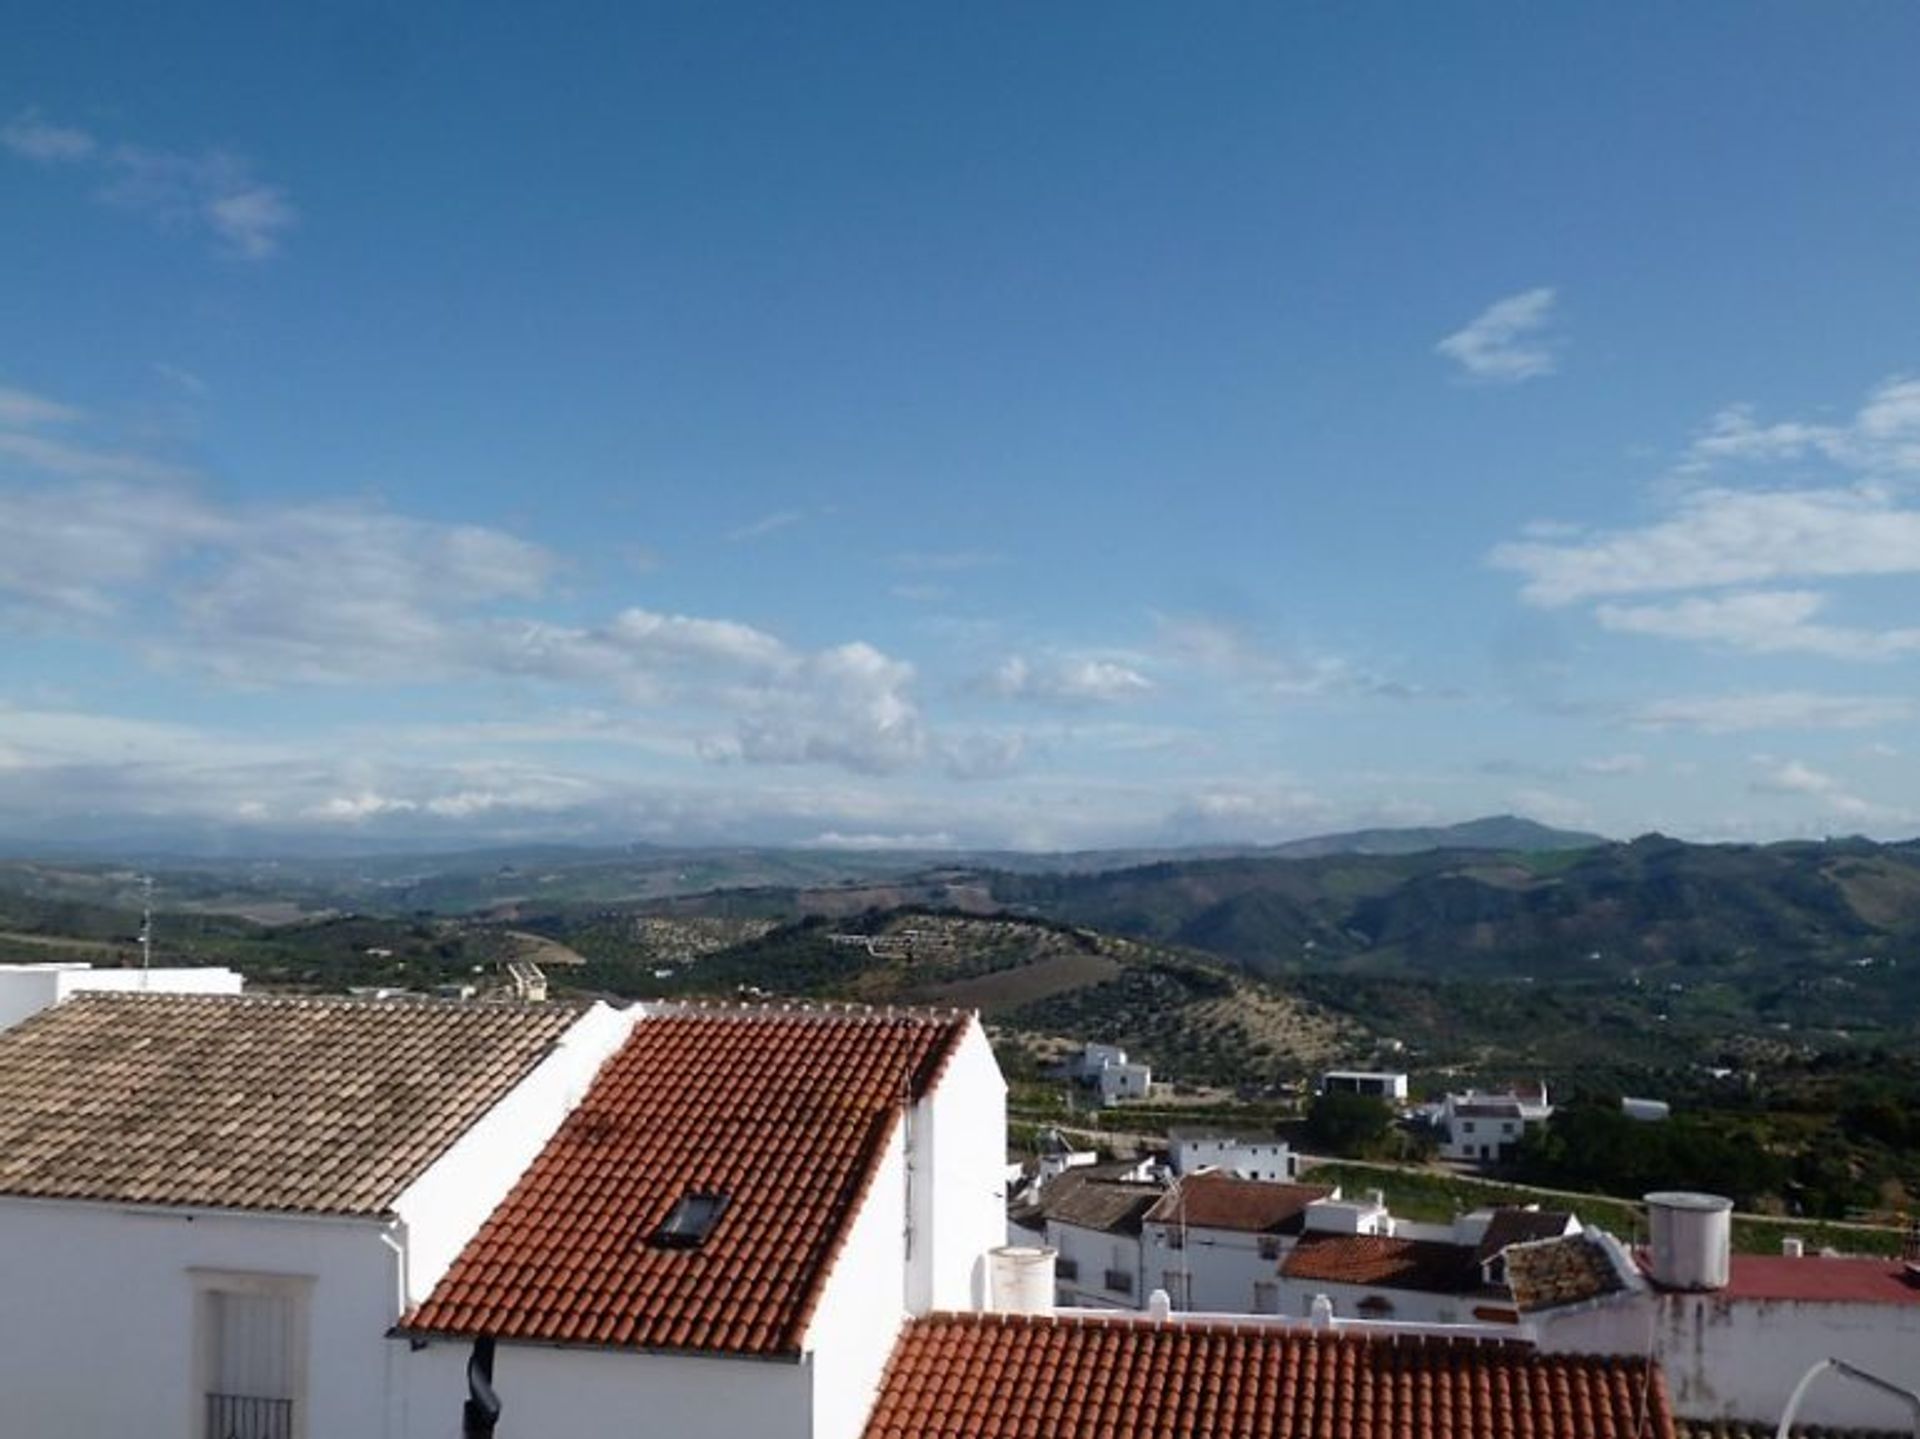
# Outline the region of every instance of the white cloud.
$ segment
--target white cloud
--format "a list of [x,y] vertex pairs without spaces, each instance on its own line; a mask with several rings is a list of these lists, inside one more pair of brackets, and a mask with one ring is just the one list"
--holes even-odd
[[1648,768],[1646,756],[1636,753],[1620,753],[1591,757],[1580,762],[1577,767],[1581,773],[1601,777],[1623,777],[1641,774]]
[[73,479],[120,480],[153,483],[170,483],[193,479],[191,470],[135,453],[74,444],[15,429],[0,429],[0,460],[10,460],[20,469]]
[[1155,648],[1165,663],[1225,679],[1256,699],[1295,701],[1317,699],[1337,695],[1365,695],[1408,698],[1417,692],[1412,687],[1381,676],[1338,656],[1309,652],[1286,653],[1260,643],[1237,627],[1204,616],[1155,614]]
[[1759,756],[1756,761],[1766,766],[1764,773],[1751,782],[1750,789],[1757,793],[1785,794],[1812,797],[1833,813],[1852,817],[1866,817],[1878,812],[1878,807],[1849,792],[1840,780],[1796,760],[1777,761]]
[[1112,659],[1084,656],[1059,656],[1036,665],[1017,654],[1004,661],[979,683],[983,690],[998,697],[1064,705],[1110,704],[1143,697],[1156,689],[1152,680],[1135,667]]
[[1465,326],[1437,342],[1436,352],[1459,363],[1472,379],[1498,383],[1513,383],[1553,373],[1558,361],[1545,333],[1552,320],[1556,294],[1552,287],[1540,287],[1507,297],[1493,304]]
[[997,566],[1006,562],[1005,556],[995,552],[972,550],[948,551],[909,551],[893,554],[887,562],[892,569],[912,573],[954,573]]
[[988,780],[1002,778],[1017,771],[1026,757],[1031,740],[1023,731],[1010,731],[969,733],[947,739],[941,746],[944,767],[949,777],[961,780]]
[[18,389],[0,387],[0,426],[27,428],[41,425],[70,423],[81,418],[81,412],[76,409]]
[[787,510],[767,514],[750,523],[729,531],[726,536],[729,541],[737,543],[759,539],[801,523],[806,517],[802,511]]
[[45,489],[0,489],[0,612],[56,619],[110,614],[127,590],[154,577],[165,564],[199,544],[227,542],[236,533],[233,522],[190,496],[177,492],[114,484],[84,483]]
[[1763,465],[1818,459],[1836,466],[1884,476],[1920,474],[1920,379],[1896,375],[1876,385],[1849,420],[1840,423],[1794,420],[1760,423],[1752,406],[1738,403],[1720,410],[1690,444],[1677,467],[1681,474],[1698,474],[1722,466],[1738,464]]
[[1601,596],[1760,583],[1803,576],[1835,577],[1920,573],[1920,510],[1903,504],[1881,488],[1859,487],[1753,493],[1716,487],[1685,496],[1672,517],[1638,529],[1603,532],[1565,543],[1525,541],[1502,544],[1491,552],[1490,563],[1526,576],[1521,593],[1529,603],[1550,607]]
[[104,203],[143,214],[168,229],[211,235],[227,253],[252,261],[274,254],[298,218],[285,187],[258,179],[247,160],[219,149],[190,154],[130,145],[105,145],[83,130],[54,125],[30,109],[0,129],[0,143],[20,158],[40,163],[84,166],[102,179],[96,196]]
[[1612,631],[1723,645],[1750,653],[1806,653],[1841,659],[1881,659],[1920,649],[1920,628],[1873,630],[1814,623],[1813,618],[1824,606],[1827,598],[1815,591],[1751,591],[1711,597],[1695,596],[1672,603],[1634,606],[1602,604],[1594,611],[1602,627]]
[[1914,716],[1913,702],[1890,697],[1831,695],[1796,691],[1782,691],[1658,700],[1640,706],[1628,715],[1627,722],[1637,728],[1656,730],[1691,730],[1716,734],[1778,730],[1866,729],[1897,723]]
[[82,129],[55,125],[43,119],[37,109],[31,108],[22,112],[0,129],[0,144],[22,158],[44,164],[76,163],[90,158],[98,148],[95,138]]
[[107,203],[145,214],[167,228],[212,233],[229,253],[253,261],[273,255],[298,217],[284,188],[255,179],[246,161],[218,150],[190,155],[120,145],[107,156],[108,179],[99,196]]

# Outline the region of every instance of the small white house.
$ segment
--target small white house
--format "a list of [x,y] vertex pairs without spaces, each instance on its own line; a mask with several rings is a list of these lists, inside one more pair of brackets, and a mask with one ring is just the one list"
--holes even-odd
[[1176,1175],[1189,1176],[1207,1169],[1217,1169],[1240,1178],[1283,1184],[1297,1177],[1298,1161],[1287,1142],[1272,1134],[1209,1128],[1174,1127],[1168,1134],[1171,1162]]
[[160,1439],[299,1439],[403,1435],[406,1374],[388,1330],[427,1292],[544,1142],[628,1027],[616,1011],[242,996],[98,993],[75,996],[0,1034],[0,1403],[6,1432],[39,1436],[140,1434]]
[[1149,1288],[1142,1265],[1142,1228],[1145,1217],[1167,1191],[1164,1184],[1139,1178],[1139,1165],[1116,1163],[1072,1168],[1044,1181],[1038,1191],[1008,1214],[1010,1242],[1042,1245],[1055,1251],[1056,1303],[1069,1308],[1132,1310],[1143,1306]]
[[1331,1070],[1322,1074],[1317,1090],[1323,1094],[1354,1094],[1377,1098],[1392,1104],[1405,1104],[1409,1097],[1409,1076],[1403,1072],[1344,1070]]
[[1508,1157],[1529,1127],[1544,1124],[1553,1113],[1544,1083],[1497,1093],[1473,1091],[1445,1096],[1434,1119],[1441,1136],[1439,1154],[1446,1159],[1495,1163]]
[[1339,1189],[1239,1179],[1221,1171],[1206,1171],[1181,1180],[1144,1215],[1142,1260],[1148,1288],[1166,1291],[1174,1310],[1272,1315],[1281,1313],[1277,1268],[1305,1231],[1307,1212],[1315,1202],[1338,1198]]

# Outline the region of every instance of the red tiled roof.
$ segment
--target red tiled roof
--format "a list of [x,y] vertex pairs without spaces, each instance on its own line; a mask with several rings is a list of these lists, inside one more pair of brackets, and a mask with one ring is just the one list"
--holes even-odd
[[1337,1435],[1344,1439],[1407,1439],[1418,1434],[1480,1439],[1674,1439],[1664,1375],[1641,1359],[1541,1354],[1524,1345],[1409,1336],[1361,1337],[1280,1325],[994,1315],[940,1315],[912,1322],[895,1350],[864,1439],[1293,1439]]
[[1299,1233],[1307,1207],[1315,1201],[1329,1197],[1333,1191],[1327,1187],[1244,1180],[1214,1171],[1186,1177],[1144,1216],[1148,1222],[1258,1233]]
[[[639,1349],[685,1349],[765,1354],[798,1353],[821,1287],[905,1103],[928,1092],[971,1021],[967,1015],[905,1011],[771,1010],[686,1006],[644,1017],[537,1160],[402,1329],[411,1332]],[[684,1197],[693,1192],[726,1194],[730,1201],[703,1244],[689,1248],[660,1247],[652,1237]]]
[[[1718,1296],[1735,1300],[1920,1305],[1920,1275],[1910,1280],[1901,1262],[1890,1259],[1735,1254],[1730,1256],[1728,1285]],[[1636,1256],[1645,1270],[1647,1257],[1642,1252]]]
[[1280,1272],[1287,1278],[1332,1283],[1444,1293],[1470,1293],[1483,1287],[1474,1249],[1441,1242],[1362,1235],[1307,1235],[1303,1237],[1282,1265]]

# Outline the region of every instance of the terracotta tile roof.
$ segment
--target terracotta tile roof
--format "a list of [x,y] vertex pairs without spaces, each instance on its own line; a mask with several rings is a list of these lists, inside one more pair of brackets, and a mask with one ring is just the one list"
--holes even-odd
[[[1903,1305],[1920,1305],[1920,1269],[1910,1273],[1901,1261],[1893,1259],[1809,1255],[1798,1258],[1776,1255],[1731,1254],[1728,1285],[1716,1297],[1737,1300]],[[1644,1251],[1638,1254],[1643,1271],[1647,1268]]]
[[1674,1439],[1665,1377],[1642,1360],[1538,1353],[1523,1345],[1407,1336],[1385,1338],[1317,1332],[1297,1325],[1169,1322],[1053,1316],[939,1315],[910,1323],[893,1355],[864,1439],[1312,1439],[1408,1439],[1419,1434],[1482,1439]]
[[1300,1240],[1281,1266],[1281,1274],[1290,1279],[1439,1293],[1471,1293],[1483,1287],[1474,1249],[1442,1242],[1362,1235],[1307,1234]]
[[1334,1190],[1326,1187],[1245,1180],[1213,1171],[1185,1178],[1144,1216],[1149,1222],[1267,1234],[1300,1233],[1306,1210],[1312,1202],[1330,1197]]
[[1544,1241],[1517,1245],[1505,1251],[1506,1281],[1513,1294],[1516,1308],[1525,1314],[1593,1300],[1625,1289],[1624,1283],[1601,1241],[1589,1235],[1578,1234]]
[[1144,1217],[1167,1192],[1159,1185],[1111,1179],[1071,1169],[1045,1183],[1032,1207],[1035,1219],[1064,1223],[1087,1229],[1120,1234],[1139,1234]]
[[1496,1209],[1477,1248],[1477,1259],[1483,1263],[1495,1257],[1511,1245],[1561,1237],[1565,1234],[1572,1217],[1569,1213],[1514,1207],[1501,1207]]
[[0,1034],[0,1194],[303,1212],[378,1214],[552,1049],[580,1014],[573,1007],[277,997],[96,993],[77,996]]
[[[643,1017],[542,1153],[403,1329],[413,1332],[609,1347],[791,1354],[799,1351],[820,1290],[906,1101],[926,1094],[971,1024],[970,1016],[930,1012],[677,1006]],[[684,1198],[699,1193],[725,1195],[729,1201],[704,1242],[692,1248],[662,1247],[654,1237]]]

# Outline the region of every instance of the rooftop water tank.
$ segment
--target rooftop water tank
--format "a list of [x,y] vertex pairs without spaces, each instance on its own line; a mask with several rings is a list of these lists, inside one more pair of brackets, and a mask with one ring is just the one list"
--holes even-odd
[[1729,1276],[1732,1201],[1721,1196],[1688,1192],[1668,1191],[1645,1194],[1650,1230],[1649,1278],[1664,1288],[1691,1291],[1713,1291],[1726,1287]]
[[992,1307],[996,1312],[1016,1314],[1051,1314],[1054,1308],[1056,1251],[1050,1247],[1006,1245],[988,1251]]

